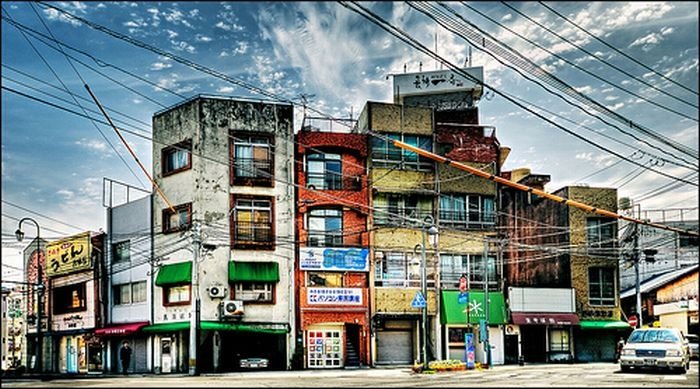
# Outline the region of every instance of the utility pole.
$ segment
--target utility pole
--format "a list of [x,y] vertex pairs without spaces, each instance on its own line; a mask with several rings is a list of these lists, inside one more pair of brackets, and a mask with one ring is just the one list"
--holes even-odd
[[484,321],[485,327],[482,331],[485,336],[483,341],[487,364],[490,369],[491,365],[491,351],[489,341],[489,307],[488,284],[488,263],[489,243],[488,239],[484,239],[484,252],[483,256],[484,266],[484,305],[485,319]]
[[635,272],[635,284],[636,302],[637,324],[637,328],[642,328],[642,308],[640,287],[639,264],[640,259],[639,250],[639,231],[638,224],[635,223],[634,226],[633,248],[632,259],[634,264]]
[[199,273],[198,269],[200,246],[201,248],[200,225],[195,221],[192,226],[193,251],[192,274],[192,282],[191,286],[193,299],[192,304],[192,309],[190,321],[189,346],[189,376],[198,376],[199,372],[197,364],[198,334],[200,305],[199,286]]

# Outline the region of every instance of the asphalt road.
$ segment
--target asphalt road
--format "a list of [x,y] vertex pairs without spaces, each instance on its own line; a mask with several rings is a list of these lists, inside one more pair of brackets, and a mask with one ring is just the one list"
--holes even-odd
[[3,379],[2,388],[43,387],[189,387],[293,387],[316,388],[365,387],[558,387],[691,387],[698,388],[698,361],[691,362],[691,370],[686,374],[652,371],[622,373],[617,364],[604,363],[508,366],[496,366],[491,369],[429,374],[414,374],[407,367],[342,370],[317,370],[274,372],[262,371],[238,373],[207,374],[197,377],[190,377],[186,375],[141,375],[56,379],[47,381],[20,379],[15,380]]

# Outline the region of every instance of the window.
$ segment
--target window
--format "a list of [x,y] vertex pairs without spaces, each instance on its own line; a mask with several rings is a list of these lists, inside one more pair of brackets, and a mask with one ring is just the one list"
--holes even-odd
[[191,287],[190,283],[185,285],[171,286],[166,287],[163,289],[164,297],[164,306],[173,305],[186,305],[190,303],[191,293]]
[[[425,217],[433,214],[433,202],[432,197],[416,195],[383,195],[377,195],[374,199],[374,224],[379,225],[402,226],[420,226]],[[409,219],[416,219],[413,222]]]
[[232,159],[233,163],[232,170],[232,180],[234,184],[243,185],[260,185],[271,186],[273,182],[274,165],[273,160],[273,138],[267,135],[255,135],[236,133],[232,133]]
[[73,312],[84,311],[87,309],[86,302],[86,283],[82,283],[70,285],[61,287],[53,288],[53,314],[64,314]]
[[569,352],[569,331],[566,329],[550,329],[550,352]]
[[602,255],[615,255],[614,253],[616,230],[617,220],[606,218],[587,218],[587,246],[589,254]]
[[[483,255],[473,254],[440,254],[441,287],[446,288],[457,288],[459,284],[459,280],[463,274],[469,275],[469,287],[472,289],[483,289],[484,285],[484,270]],[[489,256],[488,272],[489,288],[496,288],[501,275],[497,264],[497,258],[494,256]]]
[[339,154],[319,153],[313,153],[306,156],[307,186],[320,190],[343,190],[342,169],[341,157]]
[[163,232],[166,233],[174,232],[189,229],[191,222],[191,203],[175,206],[175,210],[174,214],[169,208],[163,209]]
[[162,150],[162,175],[165,176],[171,175],[191,168],[191,141],[186,141],[175,145],[167,147]]
[[589,270],[589,304],[593,306],[601,306],[605,305],[610,306],[615,306],[615,268],[592,267]]
[[343,239],[342,232],[343,228],[342,215],[342,210],[334,209],[314,209],[309,212],[308,217],[308,245],[312,247],[337,247],[343,245]]
[[233,298],[246,302],[273,302],[273,283],[247,282],[235,283],[234,290],[234,294]]
[[119,242],[112,245],[113,263],[130,262],[130,241],[125,241],[123,242]]
[[273,224],[273,204],[271,198],[264,198],[241,198],[235,199],[232,226],[233,230],[234,246],[239,248],[246,247],[261,247],[270,248],[274,245]]
[[325,272],[306,272],[307,276],[306,286],[311,287],[343,287],[343,273]]
[[132,303],[146,302],[147,296],[147,284],[145,280],[140,282],[136,282],[131,284],[132,288]]
[[376,137],[372,137],[372,162],[375,167],[384,168],[394,168],[398,163],[402,163],[400,168],[407,170],[431,170],[433,166],[432,160],[422,157],[412,151],[401,149],[393,145],[392,140],[398,140],[427,151],[432,151],[432,137],[428,136],[423,136],[399,134],[387,134],[388,139],[384,139]]
[[[381,259],[375,267],[375,286],[404,287],[420,287],[420,272],[421,254],[415,255],[411,253],[389,252],[381,254]],[[426,267],[427,279],[427,285],[434,288],[435,272],[431,257],[429,255]]]
[[115,285],[113,294],[114,298],[114,304],[117,305],[131,304],[131,284],[123,284],[121,285]]
[[440,195],[439,213],[440,223],[459,228],[482,228],[495,225],[494,199],[490,197],[478,195]]
[[311,368],[337,368],[341,367],[344,352],[343,347],[343,336],[342,331],[318,329],[320,330],[311,330],[306,332],[307,338],[307,360]]
[[113,290],[114,304],[117,305],[133,304],[147,301],[146,300],[146,284],[145,280],[140,282],[130,283],[113,286]]

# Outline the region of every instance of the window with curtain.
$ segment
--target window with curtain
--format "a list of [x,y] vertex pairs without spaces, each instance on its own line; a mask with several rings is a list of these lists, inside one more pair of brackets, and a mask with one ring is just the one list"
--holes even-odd
[[551,352],[567,352],[570,350],[569,339],[569,333],[568,329],[550,329],[549,335],[550,344],[549,348]]
[[456,195],[442,194],[439,200],[439,217],[441,223],[457,228],[486,228],[495,225],[495,215],[494,198],[489,196],[475,195]]
[[128,284],[114,285],[113,288],[113,296],[115,305],[120,305],[131,304],[132,300],[131,299],[131,284],[127,283]]
[[233,299],[249,302],[255,302],[268,303],[273,301],[273,295],[274,285],[273,283],[257,282],[239,282],[234,284],[233,295]]
[[141,281],[139,282],[135,282],[131,284],[132,290],[132,295],[131,297],[132,303],[146,302],[147,296],[147,285],[146,281]]
[[429,159],[421,156],[411,151],[402,149],[394,146],[391,140],[398,140],[421,149],[432,152],[432,136],[427,136],[400,134],[392,133],[394,134],[384,134],[388,139],[373,137],[371,142],[372,152],[372,162],[375,167],[384,168],[394,168],[398,163],[402,163],[399,169],[410,170],[431,170],[433,166],[433,162]]
[[615,268],[599,267],[591,267],[589,270],[589,305],[596,306],[615,306]]
[[313,287],[343,287],[343,273],[333,272],[306,272],[307,278],[306,286]]
[[238,133],[232,133],[232,159],[233,161],[232,176],[234,184],[268,183],[272,183],[274,170],[273,167],[273,148],[272,137],[267,135],[261,135],[257,136]]
[[251,244],[256,245],[270,246],[274,243],[273,230],[273,217],[272,200],[267,198],[241,198],[235,200],[235,208],[232,214],[233,220],[232,224],[234,231],[234,244],[238,246]]
[[314,209],[308,212],[308,245],[314,247],[339,247],[343,246],[343,238],[342,234],[343,230],[342,214],[342,210],[338,209]]
[[314,153],[307,155],[306,159],[307,187],[313,187],[318,190],[343,190],[342,168],[341,155],[328,153]]
[[165,176],[177,173],[191,168],[191,151],[192,145],[190,140],[166,147],[162,151],[162,175]]
[[190,303],[191,295],[191,287],[190,283],[185,285],[178,285],[168,286],[163,289],[164,301],[164,306],[173,305],[185,305]]
[[175,212],[174,212],[169,208],[163,209],[163,233],[169,233],[184,230],[189,228],[191,223],[191,203],[174,206]]

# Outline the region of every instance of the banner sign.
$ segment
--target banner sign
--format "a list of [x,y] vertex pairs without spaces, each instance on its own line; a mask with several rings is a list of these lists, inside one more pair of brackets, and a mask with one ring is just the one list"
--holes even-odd
[[91,257],[90,233],[86,232],[74,236],[51,242],[46,245],[46,271],[47,277],[53,277],[59,275],[66,274],[88,269],[92,268]]
[[307,288],[307,303],[310,305],[363,305],[362,292],[363,288]]
[[327,248],[307,247],[300,249],[300,261],[299,265],[301,270],[342,271],[348,271],[369,272],[369,264],[368,260],[369,250],[361,248]]
[[473,339],[473,333],[465,333],[465,360],[467,369],[473,369],[475,366],[475,349]]

